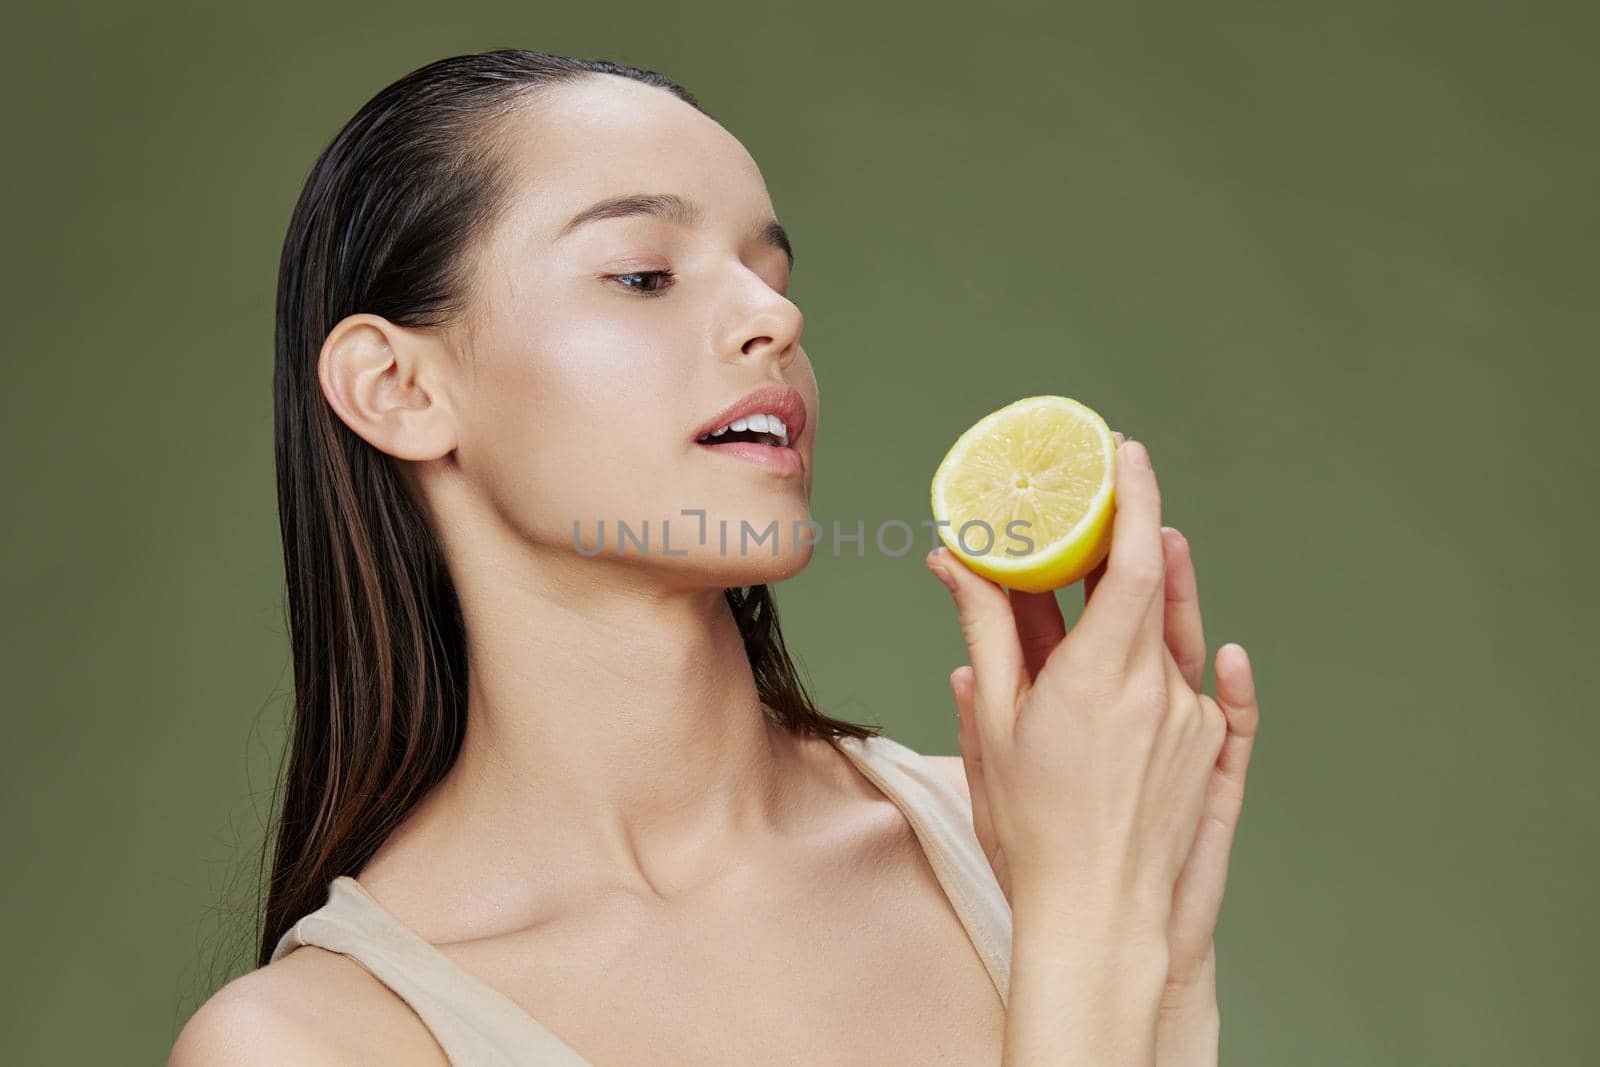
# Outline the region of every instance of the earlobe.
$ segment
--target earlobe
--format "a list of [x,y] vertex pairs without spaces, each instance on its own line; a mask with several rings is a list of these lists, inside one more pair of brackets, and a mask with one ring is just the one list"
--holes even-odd
[[429,460],[448,454],[456,446],[453,413],[439,378],[445,366],[437,337],[398,326],[379,316],[358,313],[341,320],[326,338],[318,360],[318,376],[323,395],[336,414],[353,432],[381,451],[405,460]]

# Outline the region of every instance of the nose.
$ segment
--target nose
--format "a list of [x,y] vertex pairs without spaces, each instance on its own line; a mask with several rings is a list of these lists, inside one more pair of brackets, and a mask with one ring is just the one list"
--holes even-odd
[[804,315],[796,304],[763,283],[759,286],[765,293],[736,320],[734,332],[724,350],[730,352],[736,349],[744,355],[772,358],[781,366],[787,366],[799,352],[798,342],[804,325]]

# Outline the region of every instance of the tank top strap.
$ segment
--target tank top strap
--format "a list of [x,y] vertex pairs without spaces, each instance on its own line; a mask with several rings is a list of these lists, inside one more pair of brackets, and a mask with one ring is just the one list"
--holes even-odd
[[304,944],[347,955],[402,998],[421,1018],[453,1065],[485,1065],[489,1067],[590,1067],[594,1066],[508,997],[453,961],[392,916],[354,878],[339,876],[330,883],[327,904],[299,919],[277,942],[269,964]]
[[970,803],[928,757],[882,734],[861,738],[845,735],[835,741],[856,766],[902,810],[923,846],[933,870],[986,967],[1003,1004],[1008,1007],[1013,922],[1011,909],[977,838]]

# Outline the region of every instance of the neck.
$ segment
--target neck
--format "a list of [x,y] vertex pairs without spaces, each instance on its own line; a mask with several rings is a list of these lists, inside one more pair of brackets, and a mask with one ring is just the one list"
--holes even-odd
[[738,626],[720,589],[665,589],[642,582],[639,570],[591,565],[579,571],[515,570],[498,561],[452,569],[468,637],[469,689],[466,733],[458,759],[437,790],[425,800],[415,841],[421,855],[475,878],[502,876],[519,883],[563,875],[663,896],[712,875],[746,842],[777,831],[779,821],[797,806],[798,743],[764,714]]

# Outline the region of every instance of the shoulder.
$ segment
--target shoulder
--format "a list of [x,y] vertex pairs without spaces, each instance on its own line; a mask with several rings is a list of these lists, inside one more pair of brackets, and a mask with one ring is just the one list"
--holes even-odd
[[305,990],[286,978],[286,970],[276,963],[236,978],[212,995],[188,1020],[169,1055],[168,1067],[197,1067],[208,1064],[247,1066],[293,1062],[317,1066],[339,1063],[341,1047],[325,1022],[319,1022],[305,1005]]
[[291,1063],[322,1067],[358,1062],[380,1062],[399,1065],[440,1065],[447,1061],[431,1034],[406,1004],[348,956],[305,945],[276,962],[242,975],[215,992],[187,1021],[169,1054],[168,1067],[253,1067]]

